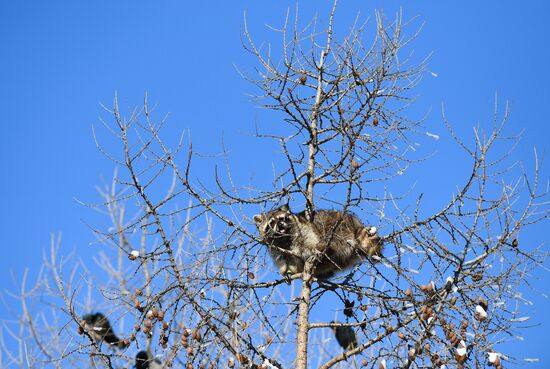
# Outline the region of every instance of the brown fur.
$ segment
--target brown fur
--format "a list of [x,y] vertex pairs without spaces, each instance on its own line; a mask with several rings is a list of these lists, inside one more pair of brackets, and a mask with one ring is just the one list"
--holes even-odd
[[263,245],[267,245],[270,253],[281,274],[286,275],[302,272],[306,260],[312,256],[317,257],[317,263],[315,269],[315,276],[328,278],[338,271],[344,270],[363,261],[365,257],[379,259],[382,255],[382,241],[375,231],[372,235],[369,227],[365,227],[355,216],[341,211],[329,210],[319,210],[314,212],[312,222],[307,219],[304,212],[293,214],[286,205],[272,211],[254,216],[254,220],[259,230]]

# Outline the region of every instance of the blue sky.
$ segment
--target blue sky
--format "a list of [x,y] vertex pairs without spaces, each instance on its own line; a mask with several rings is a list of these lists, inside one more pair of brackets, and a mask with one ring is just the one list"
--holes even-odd
[[[136,1],[97,1],[91,2],[31,1],[5,2],[0,13],[0,101],[3,141],[0,147],[2,204],[0,242],[3,250],[10,250],[0,260],[0,290],[15,290],[26,266],[35,272],[41,261],[41,250],[48,246],[51,232],[62,232],[64,250],[77,250],[83,257],[95,253],[87,246],[94,238],[82,220],[98,220],[98,215],[74,200],[97,201],[95,186],[112,177],[113,165],[96,150],[91,128],[103,113],[99,103],[111,104],[115,90],[119,96],[121,109],[128,111],[141,103],[145,90],[160,112],[170,113],[168,134],[190,129],[195,146],[204,151],[220,149],[222,131],[236,161],[247,160],[247,169],[263,165],[258,155],[249,154],[263,149],[249,138],[255,124],[270,118],[245,95],[254,89],[239,76],[234,67],[253,68],[255,60],[241,48],[240,34],[243,24],[243,12],[247,12],[250,28],[256,40],[278,41],[264,25],[280,25],[288,7],[294,7],[294,1],[265,1],[154,2]],[[383,7],[388,16],[402,8],[405,19],[417,16],[416,24],[425,26],[413,47],[418,55],[433,53],[428,69],[439,77],[427,73],[417,91],[419,100],[412,113],[431,111],[426,123],[429,130],[442,136],[433,148],[439,153],[427,169],[434,176],[419,176],[417,185],[434,195],[449,196],[462,177],[451,169],[457,159],[448,148],[451,139],[442,126],[441,103],[458,131],[467,135],[475,124],[490,126],[495,94],[503,104],[507,99],[511,106],[508,133],[526,131],[515,155],[529,166],[533,161],[533,146],[542,154],[549,150],[550,124],[546,110],[550,80],[547,65],[550,54],[547,20],[550,4],[546,1],[515,2],[509,1],[472,1],[448,2],[426,0],[422,1],[341,1],[335,22],[345,30],[359,10],[364,17],[373,15],[373,9]],[[550,302],[534,295],[537,327],[524,334],[526,340],[521,346],[523,355],[541,357],[541,367],[550,365],[548,343],[538,338],[550,328]],[[317,13],[323,18],[329,8],[326,2],[303,1],[300,5],[301,19],[307,20]],[[547,240],[546,223],[530,230],[529,240],[541,242]],[[542,289],[549,280],[548,273],[538,272],[534,286]],[[543,162],[543,179],[550,178],[550,166]],[[7,310],[0,306],[0,316],[7,316]]]

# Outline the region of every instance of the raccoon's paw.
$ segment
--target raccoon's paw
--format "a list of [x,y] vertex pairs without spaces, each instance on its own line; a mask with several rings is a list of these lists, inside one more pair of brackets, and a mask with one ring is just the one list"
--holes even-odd
[[378,231],[376,227],[373,226],[364,228],[359,236],[360,246],[364,253],[375,261],[380,261],[382,257],[383,242],[381,238],[378,234]]

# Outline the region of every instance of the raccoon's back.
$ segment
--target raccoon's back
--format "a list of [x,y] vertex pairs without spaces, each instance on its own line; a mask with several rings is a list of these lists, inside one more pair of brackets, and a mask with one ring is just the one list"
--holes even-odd
[[366,227],[352,215],[341,211],[329,210],[320,210],[315,213],[313,222],[323,239],[327,240],[342,241],[350,240],[355,238],[358,232]]

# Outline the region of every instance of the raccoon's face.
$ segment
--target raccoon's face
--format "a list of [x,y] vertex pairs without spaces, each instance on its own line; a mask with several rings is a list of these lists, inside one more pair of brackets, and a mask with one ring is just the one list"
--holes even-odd
[[285,237],[290,235],[292,230],[292,222],[291,213],[287,205],[284,206],[266,213],[258,214],[253,217],[254,221],[260,233],[261,238],[265,242],[269,242],[269,240]]

